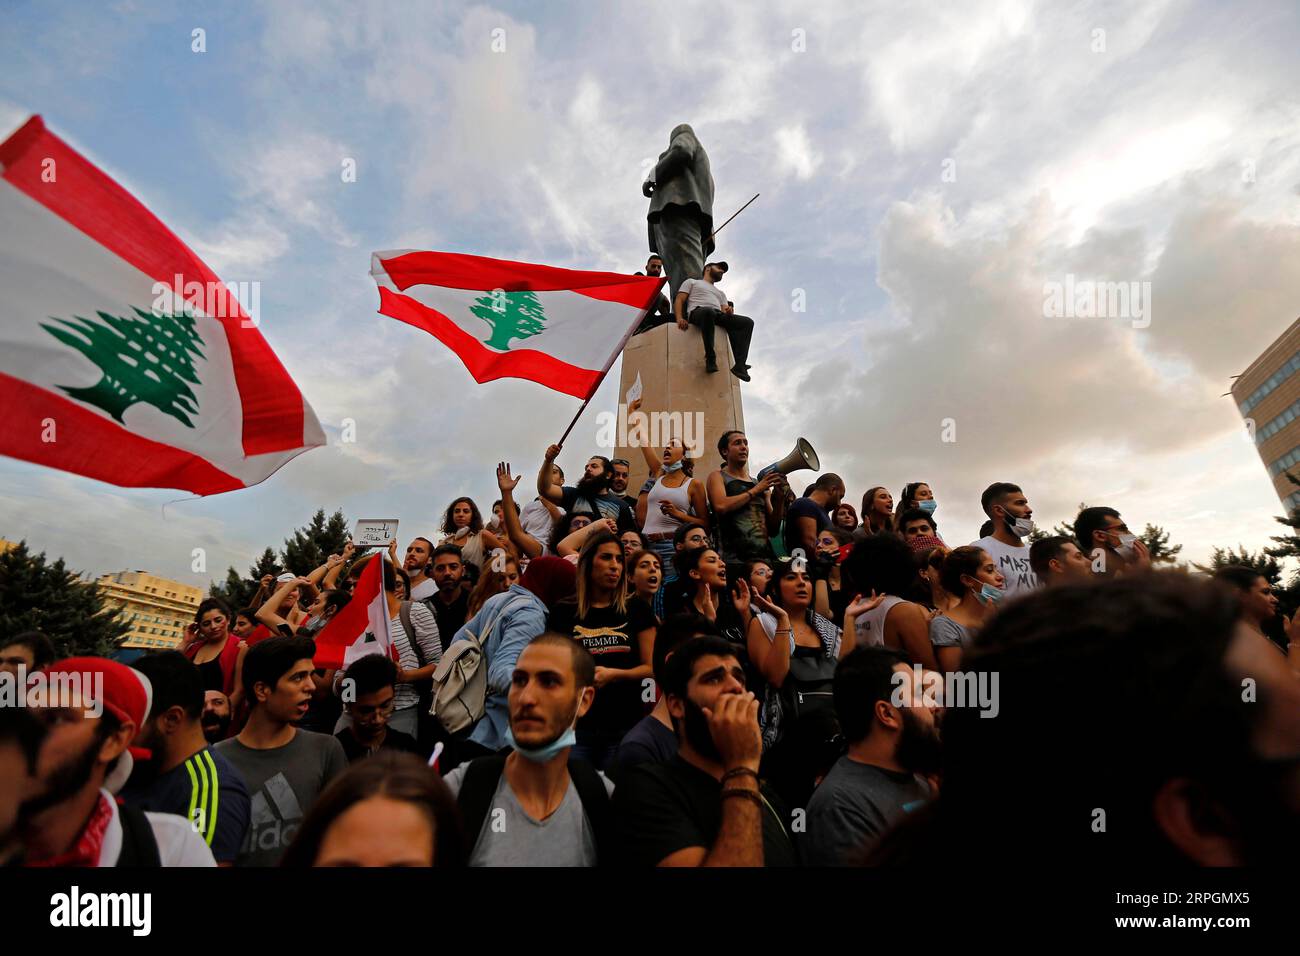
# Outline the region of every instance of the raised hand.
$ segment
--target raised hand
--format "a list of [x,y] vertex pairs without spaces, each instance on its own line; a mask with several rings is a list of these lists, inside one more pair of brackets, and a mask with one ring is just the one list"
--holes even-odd
[[558,456],[562,450],[562,446],[558,444],[551,444],[547,449],[545,456],[545,460],[548,462],[553,462]]
[[508,462],[502,462],[498,464],[496,471],[498,487],[502,493],[512,492],[518,484],[520,480],[519,476],[512,477],[510,470],[510,466]]
[[886,594],[877,595],[873,588],[869,598],[865,598],[860,594],[855,595],[853,601],[846,607],[845,611],[846,615],[851,614],[856,617],[877,607],[884,601]]
[[743,578],[738,581],[738,586],[732,597],[733,603],[735,607],[742,617],[748,618],[750,612],[751,598],[751,591],[746,581]]

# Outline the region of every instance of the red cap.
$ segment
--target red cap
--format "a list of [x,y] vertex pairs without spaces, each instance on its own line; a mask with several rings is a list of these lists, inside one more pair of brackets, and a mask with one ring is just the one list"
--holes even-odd
[[[86,656],[63,659],[43,669],[44,675],[80,675],[79,690],[84,708],[90,709],[98,705],[124,723],[130,723],[139,731],[148,719],[152,705],[152,685],[145,675],[121,663],[106,658]],[[132,756],[147,760],[152,754],[148,749],[131,747],[119,759],[105,781],[105,787],[112,792],[117,792],[129,777],[133,764]]]

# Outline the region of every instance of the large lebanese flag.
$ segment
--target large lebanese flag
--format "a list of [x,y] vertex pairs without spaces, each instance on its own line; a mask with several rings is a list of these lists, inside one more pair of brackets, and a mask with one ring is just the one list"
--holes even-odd
[[176,488],[205,496],[259,483],[300,452],[326,442],[311,407],[233,294],[193,252],[133,196],[52,133],[36,115],[0,146],[0,404],[5,420],[0,432],[0,453],[122,486]]
[[369,561],[357,581],[350,601],[315,637],[316,652],[313,661],[318,669],[339,669],[349,667],[353,661],[369,654],[392,654],[387,603],[383,585],[383,564],[388,556],[381,551]]
[[528,379],[585,400],[590,397],[653,302],[666,278],[571,270],[463,254],[420,251],[374,252],[370,271],[380,291],[380,313],[428,331],[455,352],[478,383],[509,377]]

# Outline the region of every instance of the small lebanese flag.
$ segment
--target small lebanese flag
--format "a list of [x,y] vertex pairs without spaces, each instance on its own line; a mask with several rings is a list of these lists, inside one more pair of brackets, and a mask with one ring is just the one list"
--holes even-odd
[[589,399],[652,304],[666,278],[571,270],[463,254],[420,251],[391,251],[372,254],[371,274],[380,289],[380,313],[428,331],[455,352],[478,383],[509,377],[528,379],[581,399]]
[[6,419],[0,433],[0,453],[121,486],[183,489],[203,496],[260,483],[297,454],[326,442],[318,420],[287,372],[228,287],[177,237],[129,193],[47,129],[37,115],[0,145],[0,406]]
[[348,667],[356,660],[369,654],[394,655],[390,638],[388,609],[383,583],[383,564],[387,557],[382,551],[368,562],[357,581],[350,600],[315,637],[316,651],[313,663],[320,669],[338,669]]

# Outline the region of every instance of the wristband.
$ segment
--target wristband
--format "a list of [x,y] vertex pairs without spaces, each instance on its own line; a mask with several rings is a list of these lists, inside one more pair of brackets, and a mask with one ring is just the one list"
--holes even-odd
[[747,767],[737,767],[725,772],[721,779],[725,781],[733,777],[740,776],[751,776],[756,780],[759,778],[757,772]]
[[739,796],[751,801],[762,810],[764,804],[760,795],[755,791],[738,788],[723,788],[720,793],[722,799]]

